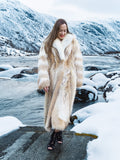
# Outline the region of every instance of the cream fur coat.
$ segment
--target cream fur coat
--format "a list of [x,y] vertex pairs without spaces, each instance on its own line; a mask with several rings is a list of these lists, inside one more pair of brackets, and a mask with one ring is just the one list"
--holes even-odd
[[76,87],[80,87],[82,85],[83,77],[83,65],[82,54],[81,54],[78,42],[73,34],[67,34],[63,40],[61,41],[57,38],[54,40],[52,48],[52,53],[49,58],[45,51],[44,47],[44,43],[42,44],[39,55],[38,62],[38,87],[39,89],[43,89],[44,87],[49,86],[50,87],[48,93],[45,93],[45,109],[44,107],[45,113],[45,128],[48,132],[52,129],[63,130],[65,129],[69,122],[72,111],[73,104],[76,90]]

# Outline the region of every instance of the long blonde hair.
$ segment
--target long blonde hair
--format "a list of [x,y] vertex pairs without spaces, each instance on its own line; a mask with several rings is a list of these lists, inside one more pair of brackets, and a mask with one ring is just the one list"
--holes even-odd
[[56,38],[57,38],[60,27],[60,25],[65,24],[66,24],[67,28],[67,33],[70,33],[68,27],[67,22],[63,19],[58,19],[55,23],[52,30],[48,36],[45,40],[45,50],[48,55],[51,54],[51,50],[53,42]]

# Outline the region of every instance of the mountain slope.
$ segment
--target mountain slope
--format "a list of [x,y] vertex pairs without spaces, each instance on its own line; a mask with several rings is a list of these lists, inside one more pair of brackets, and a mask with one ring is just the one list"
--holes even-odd
[[11,46],[18,49],[21,49],[28,52],[38,52],[42,40],[44,36],[46,36],[51,28],[55,20],[55,18],[49,16],[43,15],[34,11],[23,5],[18,1],[14,0],[0,0],[0,36],[4,37],[6,37],[2,39],[6,39],[7,38],[10,42],[11,40]]
[[103,20],[95,21],[87,21],[79,23],[76,23],[72,24],[72,26],[71,30],[76,34],[79,41],[81,45],[81,49],[83,53],[87,55],[102,54],[106,53],[111,52],[111,53],[118,52],[120,51],[120,21],[116,20],[108,19],[110,20],[102,21]]

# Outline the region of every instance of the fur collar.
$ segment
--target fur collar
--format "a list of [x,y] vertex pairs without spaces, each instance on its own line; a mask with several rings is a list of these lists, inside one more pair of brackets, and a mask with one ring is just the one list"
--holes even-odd
[[59,56],[61,60],[65,60],[65,56],[64,51],[68,45],[72,42],[74,36],[72,35],[74,34],[67,34],[62,41],[58,38],[56,38],[53,42],[53,47],[56,48],[59,54]]

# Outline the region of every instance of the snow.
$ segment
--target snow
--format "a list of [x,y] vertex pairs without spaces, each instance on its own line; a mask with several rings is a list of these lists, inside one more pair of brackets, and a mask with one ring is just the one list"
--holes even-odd
[[10,65],[8,64],[2,64],[1,66],[0,64],[0,68],[7,70],[12,69],[14,68]]
[[[78,119],[74,121],[75,126],[70,130],[72,131],[76,131],[74,132],[82,134],[80,133],[90,134],[98,136],[98,138],[93,140],[88,143],[87,148],[87,160],[115,160],[113,159],[118,160],[120,159],[119,147],[120,139],[120,115],[120,105],[119,107],[120,101],[120,90],[119,86],[114,92],[109,93],[108,98],[109,96],[109,102],[107,103],[97,103],[89,106],[80,110],[79,110],[72,115],[76,115]],[[82,122],[80,123],[77,122]]]
[[[47,36],[52,27],[55,20],[55,18],[48,15],[42,14],[39,13],[33,10],[32,10],[18,1],[16,0],[10,0],[8,1],[4,0],[0,1],[0,44],[2,44],[2,46],[0,49],[2,55],[23,55],[27,52],[30,54],[32,54],[28,52],[37,53],[38,54],[41,43],[45,37],[46,36]],[[25,53],[23,53],[19,50],[27,51]]]
[[[108,91],[106,100],[110,102],[115,100],[117,96],[120,100],[120,87],[117,89],[112,93],[113,92],[109,92]],[[113,93],[114,93],[114,94],[113,95]]]
[[91,77],[92,81],[95,82],[95,83],[97,87],[98,88],[106,86],[105,85],[110,79],[106,77],[103,73],[98,73]]
[[20,67],[18,68],[14,68],[4,71],[0,72],[0,78],[11,78],[13,75],[18,74],[24,69],[26,68],[24,67],[25,68],[21,67]]
[[91,80],[87,78],[84,78],[83,84],[89,85],[95,88],[97,88],[96,83]]
[[0,117],[0,136],[2,136],[11,132],[15,130],[19,129],[19,127],[21,127],[26,126],[22,124],[17,118],[11,116],[7,116],[5,117]]

